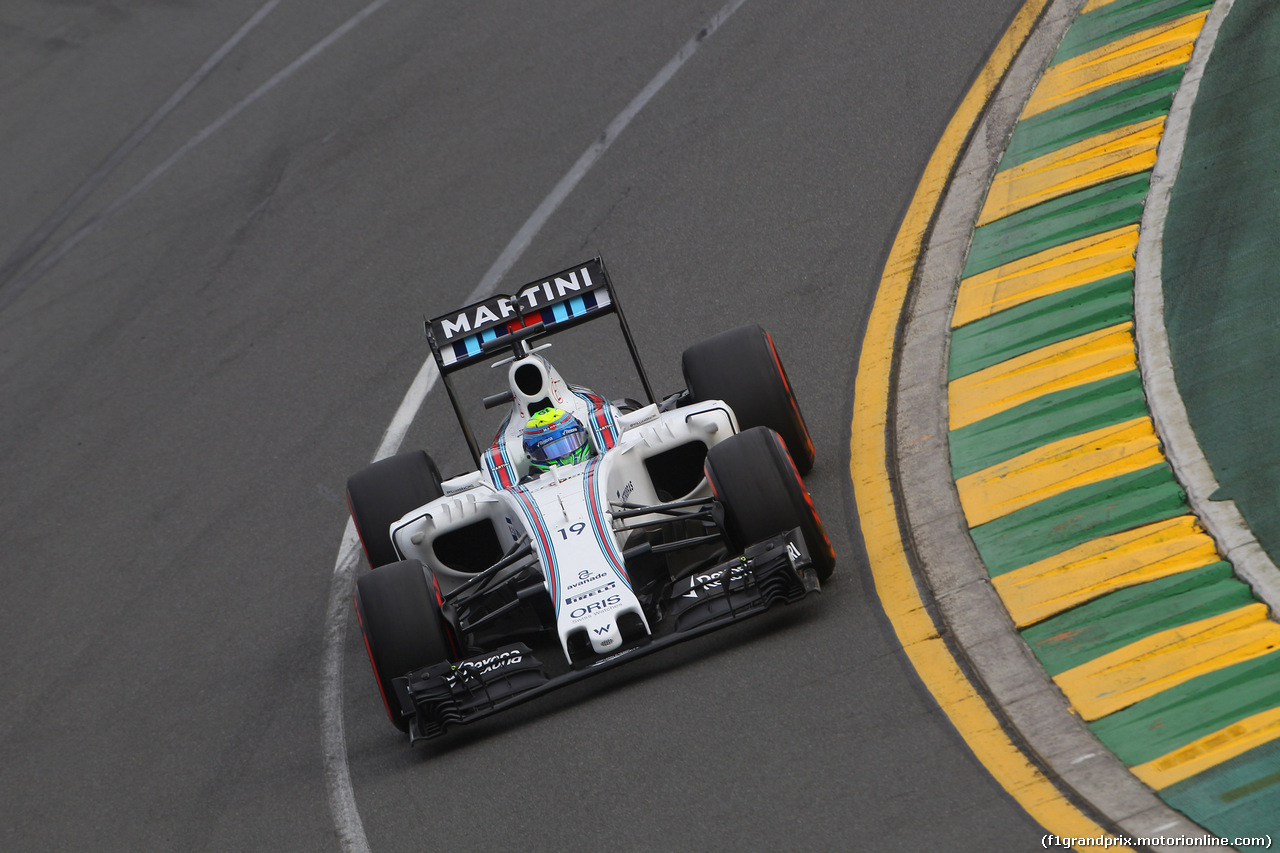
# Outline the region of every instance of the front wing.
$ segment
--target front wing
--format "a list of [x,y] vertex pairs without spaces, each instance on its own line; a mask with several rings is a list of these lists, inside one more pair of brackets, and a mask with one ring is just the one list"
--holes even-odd
[[666,592],[662,604],[663,617],[654,627],[654,634],[566,672],[555,674],[523,643],[514,643],[458,662],[433,665],[392,681],[403,715],[410,717],[410,743],[441,736],[450,726],[472,722],[629,661],[764,612],[776,603],[793,603],[820,589],[802,534],[796,528],[750,546],[743,555],[676,581]]

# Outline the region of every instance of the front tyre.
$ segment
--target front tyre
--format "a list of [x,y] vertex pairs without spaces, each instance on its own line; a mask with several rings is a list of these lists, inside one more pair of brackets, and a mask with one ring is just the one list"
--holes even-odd
[[798,527],[803,536],[819,581],[826,581],[832,574],[835,564],[835,553],[806,489],[782,439],[776,432],[765,427],[756,427],[728,438],[708,449],[705,472],[716,497],[724,507],[726,533],[734,550],[740,552],[752,543]]
[[682,355],[682,371],[693,401],[724,400],[732,410],[742,431],[759,426],[769,427],[781,435],[799,473],[808,473],[814,463],[814,449],[806,424],[770,335],[760,325],[750,325],[724,332],[690,347]]
[[370,565],[375,568],[402,559],[390,537],[390,526],[408,512],[442,496],[441,477],[436,464],[426,452],[420,450],[406,452],[374,462],[347,479],[347,500],[351,515]]
[[359,578],[354,597],[356,610],[366,647],[388,717],[399,730],[408,732],[409,719],[400,715],[400,702],[394,692],[392,680],[415,670],[451,659],[451,645],[435,588],[429,572],[415,559],[386,565]]

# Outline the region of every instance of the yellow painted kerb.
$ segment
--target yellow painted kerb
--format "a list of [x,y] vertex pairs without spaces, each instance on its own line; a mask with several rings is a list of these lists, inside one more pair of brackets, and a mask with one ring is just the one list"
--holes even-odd
[[1069,801],[1014,744],[947,648],[922,600],[906,556],[887,467],[886,426],[896,328],[919,257],[921,243],[964,142],[997,85],[1013,61],[1049,0],[1027,0],[962,102],[929,161],[890,252],[862,345],[851,434],[851,473],[861,524],[877,595],[914,669],[975,755],[998,781],[1044,829],[1060,837],[1091,838],[1107,833]]
[[1111,425],[1049,443],[1006,461],[964,477],[956,482],[961,504],[970,527],[978,526],[1081,486],[1098,483],[1164,463],[1151,419],[1145,416],[1127,422]]
[[961,280],[951,326],[957,328],[1035,299],[1132,271],[1139,230],[1135,224],[1080,239],[1063,245],[1051,247],[1028,257],[1019,259]]
[[1250,750],[1280,738],[1280,708],[1273,708],[1250,716],[1190,743],[1171,753],[1132,768],[1135,775],[1144,782],[1157,790],[1165,788],[1219,765]]
[[979,227],[1053,199],[1118,178],[1149,170],[1155,165],[1158,145],[1163,134],[1165,118],[1162,116],[1098,135],[1034,159],[998,174],[991,185],[985,205],[977,220]]
[[1062,62],[1047,69],[1022,114],[1023,119],[1035,116],[1111,85],[1131,81],[1150,74],[1169,70],[1188,61],[1208,13],[1204,11],[1186,16],[1125,37],[1082,55]]
[[1119,589],[1189,571],[1220,561],[1215,544],[1192,515],[1184,515],[1087,541],[1068,550],[993,578],[993,585],[1019,628],[1023,628]]
[[1256,602],[1232,611],[1196,621],[1150,635],[1057,675],[1053,678],[1084,720],[1094,721],[1194,678],[1280,650],[1280,626],[1269,620],[1267,605]]
[[1131,321],[1119,324],[1046,346],[953,380],[948,386],[949,426],[953,431],[1042,396],[1137,370],[1136,354]]

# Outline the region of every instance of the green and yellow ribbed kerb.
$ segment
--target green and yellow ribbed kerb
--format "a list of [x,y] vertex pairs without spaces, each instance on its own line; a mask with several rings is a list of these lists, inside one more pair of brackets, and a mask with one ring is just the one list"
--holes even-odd
[[1166,119],[1213,0],[1094,0],[1086,4],[1034,91],[1016,127],[979,216],[953,310],[948,395],[951,460],[956,486],[973,540],[1004,604],[1038,659],[1095,734],[1166,801],[1221,837],[1277,832],[1280,812],[1280,626],[1227,564],[1194,515],[1163,453],[1143,393],[1133,332],[1134,256],[1143,209]]

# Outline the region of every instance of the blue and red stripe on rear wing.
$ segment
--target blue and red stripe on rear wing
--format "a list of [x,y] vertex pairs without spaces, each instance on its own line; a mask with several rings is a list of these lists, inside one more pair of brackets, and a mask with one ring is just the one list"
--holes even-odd
[[541,322],[544,330],[538,336],[556,333],[580,323],[617,311],[607,273],[600,258],[596,258],[526,285],[512,295],[495,295],[450,314],[427,321],[427,336],[442,373],[449,373],[496,355],[501,351],[481,349],[484,344],[504,337],[522,328]]
[[[607,314],[616,314],[622,334],[648,401],[657,402],[602,260],[598,257],[526,285],[511,295],[496,295],[452,313],[426,322],[426,334],[451,403],[476,465],[481,466],[481,453],[449,375],[463,368],[503,354],[504,346],[484,348],[491,341],[499,341],[527,327],[542,324],[527,340],[544,337]],[[516,355],[528,351],[515,338],[508,355]]]

